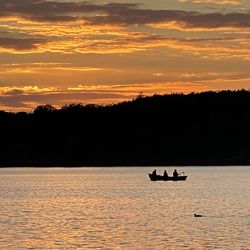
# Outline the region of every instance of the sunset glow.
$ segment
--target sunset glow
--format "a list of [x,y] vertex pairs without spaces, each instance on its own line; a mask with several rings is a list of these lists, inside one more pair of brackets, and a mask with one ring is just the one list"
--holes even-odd
[[41,0],[0,0],[0,109],[14,111],[32,111],[37,105],[49,103],[57,107],[72,103],[84,103],[108,104],[131,99],[141,92],[146,95],[182,92],[186,93],[210,90],[233,89],[250,89],[250,75],[249,71],[250,61],[250,2],[246,0],[226,0],[222,1],[206,0],[176,0],[136,1],[128,0],[124,1],[112,0],[105,1],[99,0],[87,2],[83,1]]

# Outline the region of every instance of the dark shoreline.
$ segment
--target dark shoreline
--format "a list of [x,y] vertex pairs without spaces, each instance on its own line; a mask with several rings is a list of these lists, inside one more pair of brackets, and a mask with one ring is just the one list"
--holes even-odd
[[132,101],[106,106],[73,104],[57,109],[49,105],[38,106],[32,114],[23,112],[15,113],[0,111],[0,131],[2,131],[0,147],[0,167],[22,167],[26,166],[41,167],[125,166],[229,166],[250,165],[250,91],[240,90],[242,91],[229,91],[193,93],[187,95],[179,94],[146,97],[140,96]]
[[43,168],[62,167],[66,168],[81,167],[155,167],[169,167],[173,166],[180,167],[197,166],[201,167],[214,166],[250,166],[250,163],[229,163],[231,162],[223,163],[219,162],[207,163],[168,163],[170,164],[162,163],[141,163],[137,162],[131,163],[124,163],[120,162],[120,163],[105,162],[99,163],[91,162],[85,163],[87,162],[35,162],[31,161],[29,162],[16,162],[0,163],[0,168],[13,168],[26,167]]

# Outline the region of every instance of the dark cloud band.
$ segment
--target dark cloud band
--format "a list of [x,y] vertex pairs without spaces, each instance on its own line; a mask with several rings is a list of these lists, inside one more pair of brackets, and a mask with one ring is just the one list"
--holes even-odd
[[43,44],[47,42],[45,39],[26,38],[12,38],[0,37],[0,47],[9,49],[22,50],[28,50],[35,49],[37,48],[39,44]]
[[98,5],[87,2],[63,2],[39,0],[32,0],[28,1],[24,0],[0,0],[0,16],[4,17],[9,16],[19,16],[30,20],[54,22],[64,22],[78,20],[85,20],[88,24],[95,25],[109,24],[114,25],[135,25],[154,24],[164,22],[169,22],[173,21],[180,22],[187,27],[208,28],[230,27],[249,28],[250,26],[250,13],[230,13],[226,14],[218,13],[204,13],[175,10],[156,10],[144,9],[140,6],[136,4],[128,4],[124,3],[118,4],[108,4]]

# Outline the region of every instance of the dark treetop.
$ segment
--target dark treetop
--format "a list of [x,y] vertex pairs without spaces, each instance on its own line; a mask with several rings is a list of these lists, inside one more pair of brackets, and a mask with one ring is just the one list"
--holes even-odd
[[149,97],[138,96],[135,100],[107,106],[86,105],[74,104],[63,107],[58,110],[49,105],[40,106],[35,109],[33,113],[11,113],[0,111],[0,127],[1,131],[0,160],[1,166],[57,166],[106,165],[241,165],[250,164],[250,92],[242,90],[236,91],[206,92],[198,94],[174,94],[161,96],[157,95]]

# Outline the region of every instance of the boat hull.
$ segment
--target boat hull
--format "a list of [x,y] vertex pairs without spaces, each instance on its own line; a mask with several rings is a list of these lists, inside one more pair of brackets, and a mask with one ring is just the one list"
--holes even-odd
[[185,181],[187,178],[187,176],[177,176],[179,177],[167,176],[155,175],[148,173],[150,174],[148,174],[151,181]]

